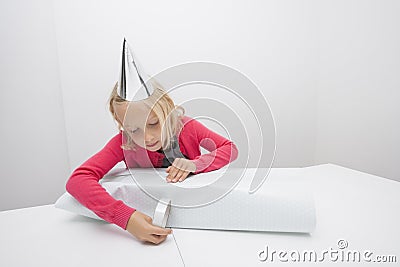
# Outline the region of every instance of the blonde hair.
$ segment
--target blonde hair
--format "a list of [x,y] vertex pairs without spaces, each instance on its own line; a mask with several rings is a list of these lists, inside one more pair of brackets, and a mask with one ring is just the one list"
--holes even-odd
[[[162,128],[161,140],[163,150],[168,149],[171,143],[170,141],[174,136],[178,135],[183,126],[183,123],[181,119],[185,112],[183,107],[176,105],[159,83],[152,79],[150,81],[155,91],[147,98],[143,101],[156,115]],[[118,129],[122,131],[123,137],[123,141],[121,148],[125,150],[136,150],[136,145],[129,134],[123,130],[123,123],[118,118],[113,104],[128,103],[130,102],[120,97],[117,92],[118,88],[118,81],[112,91],[108,102],[109,110],[118,125]]]

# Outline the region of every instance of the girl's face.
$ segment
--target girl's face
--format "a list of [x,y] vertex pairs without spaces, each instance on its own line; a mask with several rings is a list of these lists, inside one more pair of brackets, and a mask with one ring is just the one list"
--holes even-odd
[[161,123],[156,115],[150,108],[140,101],[140,102],[123,103],[119,103],[115,105],[115,110],[117,114],[119,121],[123,123],[123,127],[125,132],[130,135],[133,141],[138,145],[148,150],[153,151],[158,151],[161,147]]

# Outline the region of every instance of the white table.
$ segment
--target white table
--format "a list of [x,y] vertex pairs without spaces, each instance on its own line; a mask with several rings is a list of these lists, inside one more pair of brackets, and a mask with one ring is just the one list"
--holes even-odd
[[[370,259],[374,260],[376,255],[395,256],[398,263],[365,263],[362,258],[358,266],[398,266],[400,259],[400,183],[394,181],[331,164],[326,164],[299,169],[298,178],[302,185],[299,189],[310,188],[314,193],[317,216],[316,230],[311,234],[276,233],[174,229],[174,235],[178,245],[178,249],[171,234],[161,245],[145,244],[137,240],[128,233],[111,224],[77,215],[55,208],[51,205],[0,212],[0,266],[161,266],[183,266],[179,251],[186,266],[282,266],[292,262],[295,266],[308,266],[317,263],[303,262],[293,262],[288,253],[299,252],[302,256],[305,251],[313,251],[321,258],[324,250],[358,251],[362,254],[366,250],[371,251]],[[353,262],[331,261],[325,253],[325,260],[318,265],[353,266]],[[269,258],[262,262],[257,255],[267,246],[269,250]],[[337,242],[341,239],[346,240],[348,247],[339,250]],[[286,256],[281,254],[289,262],[281,262],[278,256],[280,250],[287,251]],[[273,250],[277,251],[272,262],[271,255]]]

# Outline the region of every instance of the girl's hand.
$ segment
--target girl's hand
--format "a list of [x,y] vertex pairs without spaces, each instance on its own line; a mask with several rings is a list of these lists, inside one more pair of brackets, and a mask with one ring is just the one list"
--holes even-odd
[[159,227],[152,224],[152,218],[136,210],[134,211],[129,220],[126,230],[134,236],[141,241],[146,242],[150,242],[156,244],[163,242],[167,237],[167,235],[172,233],[172,230],[170,229]]
[[181,182],[186,179],[190,172],[195,172],[196,170],[196,165],[190,160],[189,160],[182,158],[176,158],[172,164],[172,165],[167,168],[166,171],[168,173],[167,178],[167,182],[177,182],[177,181]]

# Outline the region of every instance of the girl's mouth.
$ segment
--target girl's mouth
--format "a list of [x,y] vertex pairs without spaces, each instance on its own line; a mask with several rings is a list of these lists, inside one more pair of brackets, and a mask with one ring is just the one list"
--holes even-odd
[[154,147],[158,142],[158,141],[152,144],[146,145],[148,147]]

